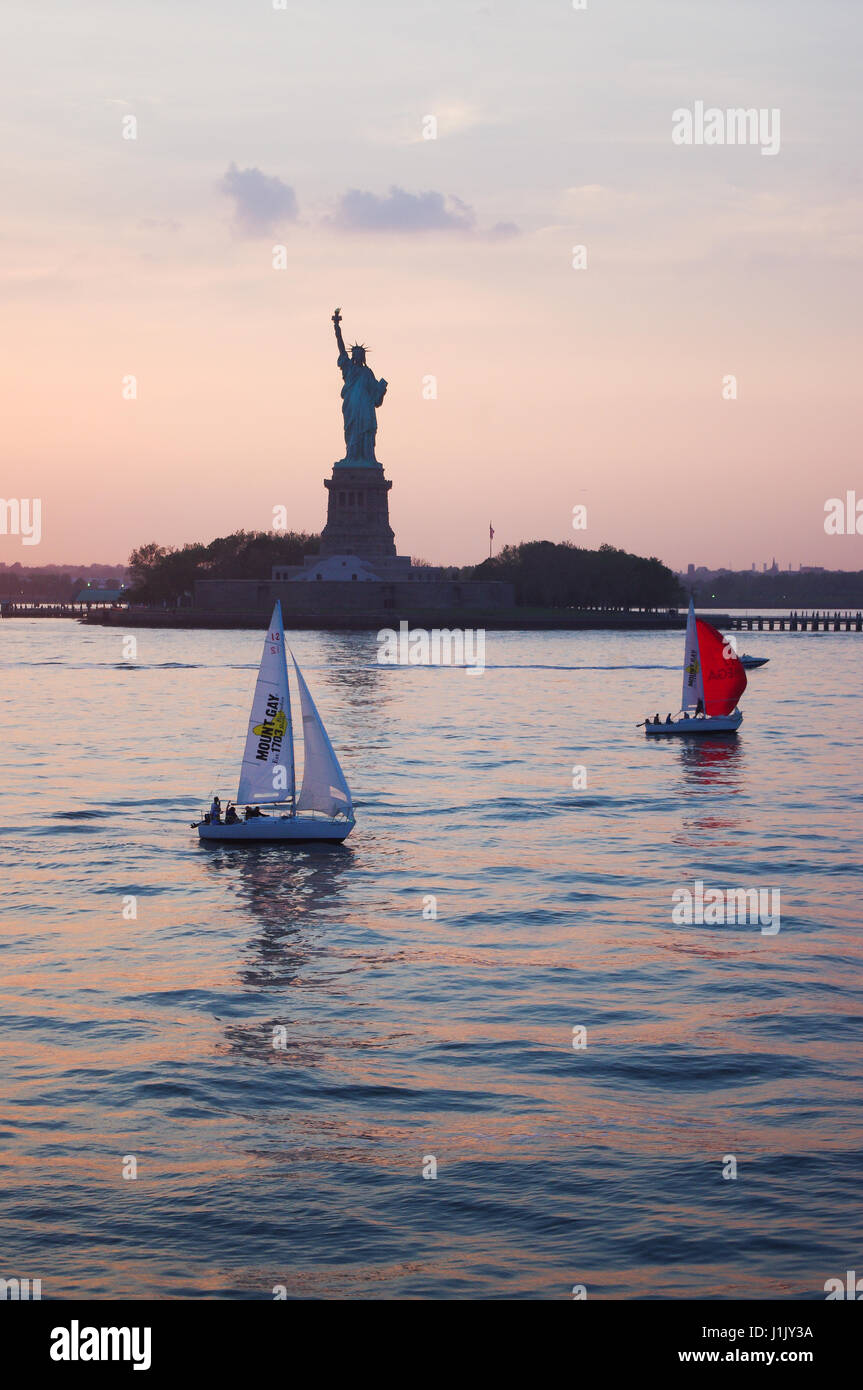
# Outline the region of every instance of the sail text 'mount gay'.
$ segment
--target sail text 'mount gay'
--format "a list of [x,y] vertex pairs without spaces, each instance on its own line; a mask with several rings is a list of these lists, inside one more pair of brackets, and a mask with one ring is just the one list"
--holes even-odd
[[279,710],[280,701],[276,695],[270,694],[267,698],[267,704],[261,728],[261,735],[255,760],[268,761],[272,753],[277,759],[281,749],[282,733],[275,721]]

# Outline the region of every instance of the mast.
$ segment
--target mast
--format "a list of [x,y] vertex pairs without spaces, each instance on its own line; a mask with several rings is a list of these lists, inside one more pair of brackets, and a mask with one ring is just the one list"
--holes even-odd
[[694,600],[690,598],[686,629],[681,706],[684,713],[697,706],[699,699],[703,700],[702,668],[697,623],[694,607]]
[[295,752],[293,726],[293,721],[291,711],[290,690],[286,654],[286,646],[284,632],[284,625],[280,600],[276,600],[276,607],[281,635],[281,665],[285,696],[285,707],[287,715],[287,729],[290,763],[291,813],[292,817],[296,815],[296,789]]

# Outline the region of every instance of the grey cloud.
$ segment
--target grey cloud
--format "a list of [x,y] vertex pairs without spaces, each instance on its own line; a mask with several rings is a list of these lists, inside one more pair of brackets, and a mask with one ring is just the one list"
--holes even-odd
[[339,225],[349,230],[418,232],[440,230],[470,232],[474,230],[475,215],[472,208],[456,197],[445,198],[443,194],[433,191],[414,194],[393,185],[386,197],[353,188],[340,197],[336,219]]
[[[384,195],[354,188],[339,196],[334,218],[324,220],[346,231],[417,233],[443,231],[480,235],[491,240],[504,240],[519,234],[519,228],[512,222],[498,222],[486,232],[477,230],[474,208],[457,197],[432,190],[412,193],[395,185]],[[298,218],[298,204],[294,189],[275,176],[266,175],[258,168],[239,169],[232,163],[219,184],[220,191],[234,201],[236,227],[241,234],[251,236],[275,232],[285,223]]]
[[273,232],[282,224],[295,221],[298,215],[298,205],[294,189],[275,176],[268,176],[255,167],[239,170],[233,162],[219,184],[220,191],[234,200],[236,226],[240,233],[251,236]]

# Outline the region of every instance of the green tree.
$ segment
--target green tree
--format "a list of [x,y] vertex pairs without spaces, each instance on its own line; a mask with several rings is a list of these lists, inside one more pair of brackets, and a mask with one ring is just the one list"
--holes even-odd
[[518,605],[533,607],[665,607],[683,602],[683,590],[676,576],[655,557],[644,558],[604,544],[597,550],[584,549],[569,542],[532,541],[504,547],[496,556],[484,561],[469,573],[476,578],[507,580],[513,584]]
[[302,532],[277,533],[271,532],[247,532],[242,530],[225,537],[216,538],[209,543],[189,543],[178,549],[150,542],[133,551],[129,560],[133,601],[145,603],[174,603],[193,591],[196,580],[206,578],[269,579],[274,565],[300,564],[305,554],[317,554],[320,543],[320,536]]

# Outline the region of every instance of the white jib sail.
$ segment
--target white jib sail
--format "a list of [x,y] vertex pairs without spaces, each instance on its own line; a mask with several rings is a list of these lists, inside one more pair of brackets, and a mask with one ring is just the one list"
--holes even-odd
[[251,710],[237,796],[237,805],[292,801],[295,793],[295,778],[293,736],[284,633],[280,603],[276,602],[270,627],[265,639]]
[[318,811],[331,817],[341,812],[352,815],[352,798],[343,773],[324,726],[295,658],[294,659],[301,703],[304,741],[304,765],[302,786],[297,802],[298,811]]
[[695,613],[693,599],[690,603],[686,631],[681,708],[684,712],[696,708],[700,699],[703,703],[703,683]]

